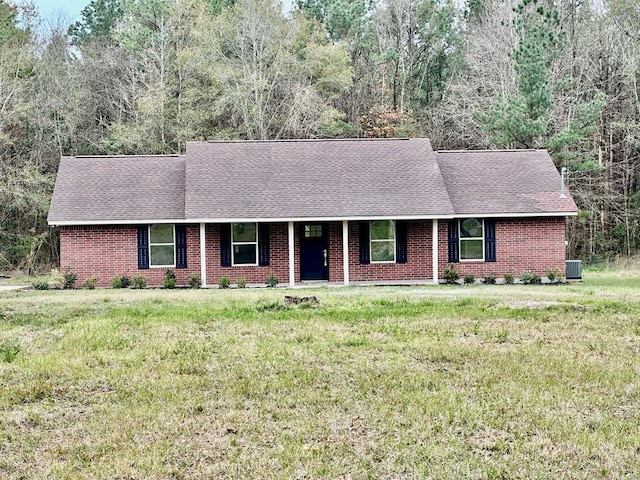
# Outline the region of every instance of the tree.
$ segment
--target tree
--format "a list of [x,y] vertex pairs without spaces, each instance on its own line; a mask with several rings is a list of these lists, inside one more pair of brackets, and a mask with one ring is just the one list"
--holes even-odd
[[19,27],[20,11],[1,2],[2,28],[0,34],[0,264],[4,267],[25,267],[32,270],[38,263],[50,261],[55,247],[45,221],[53,180],[54,165],[48,155],[41,155],[41,148],[47,150],[51,139],[45,138],[46,145],[39,145],[38,128],[36,124],[40,112],[38,102],[34,95],[35,79],[38,67],[38,58],[32,53],[35,49],[35,39],[28,30]]
[[177,153],[181,147],[177,136],[174,110],[175,102],[171,93],[176,90],[175,77],[176,48],[175,39],[175,11],[177,4],[169,0],[148,0],[144,2],[133,0],[124,0],[122,18],[116,36],[136,74],[134,81],[140,84],[132,103],[134,110],[126,123],[119,123],[111,126],[111,130],[107,140],[108,150],[123,153]]
[[346,49],[352,71],[352,79],[351,86],[334,102],[338,109],[346,114],[346,132],[355,130],[362,116],[376,105],[380,104],[384,94],[381,88],[376,40],[373,26],[374,0],[298,0],[297,5],[299,10],[309,18],[314,20],[321,25],[331,43]]
[[549,75],[550,69],[559,56],[565,41],[564,33],[561,29],[558,11],[552,8],[546,8],[535,0],[524,0],[514,8],[515,15],[514,27],[519,39],[511,54],[513,61],[518,91],[518,95],[503,95],[486,114],[479,115],[486,130],[492,133],[493,142],[500,145],[530,148],[541,145],[541,141],[547,133],[547,114],[552,105],[553,99]]
[[80,45],[89,41],[112,39],[115,26],[121,20],[123,13],[122,6],[123,0],[92,0],[89,5],[82,10],[80,19],[69,27],[69,34],[72,38],[74,44]]
[[300,14],[288,19],[283,16],[280,4],[267,0],[242,0],[199,28],[201,42],[197,58],[209,57],[209,69],[202,68],[202,64],[197,65],[199,71],[193,74],[207,75],[205,88],[214,98],[211,109],[215,117],[208,121],[216,130],[205,135],[230,136],[252,139],[299,138],[322,135],[325,129],[333,130],[340,114],[329,102],[349,87],[351,75],[348,65],[348,57],[342,48],[328,44],[312,23]]
[[28,32],[22,29],[17,27],[16,23],[18,14],[16,7],[6,3],[4,0],[0,0],[0,47],[11,46],[20,46],[29,40]]
[[231,7],[236,3],[236,0],[205,0],[211,14],[218,15],[226,8]]
[[384,100],[388,107],[402,112],[406,108],[421,113],[439,101],[446,85],[453,76],[459,62],[459,34],[456,26],[457,15],[452,2],[432,0],[390,0],[376,10],[374,23],[379,51],[380,62],[384,64],[383,81],[387,84],[390,98]]

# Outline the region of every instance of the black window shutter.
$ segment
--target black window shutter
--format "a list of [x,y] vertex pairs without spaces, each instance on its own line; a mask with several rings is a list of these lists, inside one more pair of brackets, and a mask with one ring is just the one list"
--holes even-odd
[[137,227],[138,258],[138,269],[149,269],[149,231],[147,225]]
[[450,220],[448,223],[448,263],[459,263],[459,249],[458,226],[458,220]]
[[220,259],[222,267],[231,267],[231,224],[220,224]]
[[186,225],[175,225],[176,241],[176,269],[183,269],[187,268],[187,240]]
[[404,221],[396,221],[396,262],[402,264],[407,263],[407,244],[408,222]]
[[496,228],[496,221],[493,219],[487,219],[484,221],[485,235],[485,262],[496,262],[496,240],[495,236]]
[[260,223],[258,226],[258,244],[259,262],[259,266],[270,266],[270,248],[269,239],[270,225],[267,223]]
[[359,222],[359,264],[370,264],[370,225],[368,221]]

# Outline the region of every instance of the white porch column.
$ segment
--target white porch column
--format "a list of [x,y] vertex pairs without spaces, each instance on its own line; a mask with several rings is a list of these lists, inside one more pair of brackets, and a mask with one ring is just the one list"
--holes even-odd
[[289,267],[289,286],[292,287],[295,285],[295,249],[294,226],[294,222],[290,221],[288,224],[288,245]]
[[439,279],[438,258],[438,219],[433,219],[432,222],[432,274],[433,278],[432,282],[435,284],[439,284],[438,277]]
[[347,220],[343,220],[342,225],[342,234],[343,248],[343,267],[344,285],[349,285],[350,282],[349,277],[349,236],[348,232],[349,226]]
[[200,260],[201,278],[202,286],[205,287],[207,286],[206,265],[206,250],[205,227],[205,223],[200,223]]

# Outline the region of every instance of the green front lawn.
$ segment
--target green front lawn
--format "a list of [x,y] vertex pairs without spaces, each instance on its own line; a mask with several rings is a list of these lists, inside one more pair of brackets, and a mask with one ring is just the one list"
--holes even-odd
[[[473,479],[640,478],[640,278],[601,273],[581,284],[557,286],[488,286],[229,290],[120,290],[21,292],[0,294],[0,479],[84,478],[183,479],[204,478]],[[318,296],[319,306],[283,306],[284,294]]]

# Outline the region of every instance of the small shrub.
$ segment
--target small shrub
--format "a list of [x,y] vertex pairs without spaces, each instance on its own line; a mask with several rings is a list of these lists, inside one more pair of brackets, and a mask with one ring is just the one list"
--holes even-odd
[[202,284],[201,278],[199,274],[195,272],[194,272],[190,274],[188,282],[189,287],[193,289],[197,289],[201,288]]
[[443,272],[443,277],[446,283],[449,284],[455,284],[459,278],[459,275],[457,269],[455,265],[448,265]]
[[475,282],[475,277],[472,275],[465,275],[463,278],[463,282],[468,285],[470,284],[474,284]]
[[547,273],[547,277],[550,283],[558,283],[562,282],[563,278],[562,272],[558,269],[549,269]]
[[524,284],[530,284],[532,279],[533,275],[530,271],[525,271],[521,274],[520,279]]
[[172,289],[176,287],[177,283],[177,279],[175,274],[172,270],[168,269],[167,269],[165,273],[165,277],[163,281],[163,288],[168,289]]
[[489,274],[484,276],[481,281],[483,282],[481,283],[488,285],[492,285],[496,284],[496,274],[492,272],[492,273]]
[[34,280],[32,283],[32,287],[36,290],[49,290],[49,284],[47,281],[43,280]]
[[96,286],[99,279],[98,277],[92,276],[87,278],[83,281],[82,286],[85,289],[93,290]]
[[131,284],[131,279],[127,276],[123,274],[112,278],[110,282],[112,287],[112,288],[117,289],[128,288]]
[[15,344],[0,343],[0,361],[7,363],[12,363],[20,352],[21,349],[19,345]]
[[504,276],[504,280],[505,284],[510,284],[508,285],[514,284],[514,282],[515,280],[513,275],[509,273],[506,273]]
[[59,270],[55,268],[51,270],[48,289],[62,289],[64,284],[64,276]]
[[276,287],[279,282],[279,281],[278,277],[272,274],[271,274],[266,278],[265,282],[268,287]]
[[65,269],[62,275],[62,279],[63,289],[73,289],[78,278],[77,274],[69,267],[65,267]]
[[226,289],[230,287],[230,282],[231,284],[229,277],[225,276],[224,276],[219,279],[218,284],[219,288],[224,289]]
[[62,274],[59,270],[54,268],[51,271],[50,277],[52,282],[57,283],[62,285],[64,281],[64,278]]
[[140,274],[137,274],[132,276],[131,283],[131,288],[134,289],[142,289],[146,288],[147,284],[147,279],[144,275]]
[[246,279],[243,277],[241,277],[237,279],[237,284],[238,288],[246,288]]
[[521,275],[520,280],[526,285],[530,284],[534,285],[538,285],[541,284],[541,278],[539,275],[535,274],[530,271],[526,271]]

